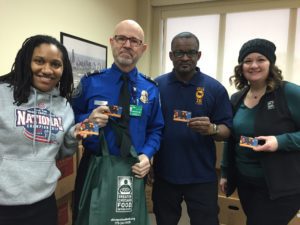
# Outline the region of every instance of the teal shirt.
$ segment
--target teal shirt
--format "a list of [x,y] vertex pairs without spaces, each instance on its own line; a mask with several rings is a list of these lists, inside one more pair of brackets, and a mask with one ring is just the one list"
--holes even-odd
[[[236,155],[236,165],[240,173],[247,176],[256,177],[263,177],[263,172],[258,156],[260,153],[254,151],[249,148],[241,147],[237,144],[235,149]],[[242,103],[238,109],[234,117],[233,122],[233,128],[235,136],[239,140],[241,135],[253,137],[254,133],[254,119],[257,111],[258,105],[252,108],[249,108]],[[300,129],[300,110],[298,109],[300,105],[300,87],[295,84],[287,82],[284,89],[285,96],[289,110],[293,119]],[[275,136],[278,142],[278,151],[300,151],[300,131],[290,133],[286,133],[279,135]],[[227,146],[225,142],[222,164],[223,169],[222,173],[226,178],[226,173],[227,161],[226,156]]]
[[[235,149],[236,160],[236,164],[237,168],[241,174],[253,177],[263,177],[263,172],[258,158],[260,153],[256,152],[249,148],[239,146],[238,142]],[[233,120],[233,127],[235,136],[238,141],[240,136],[244,136],[253,137],[254,135],[254,120],[256,113],[257,109],[257,105],[252,108],[248,108],[243,102],[237,111]]]

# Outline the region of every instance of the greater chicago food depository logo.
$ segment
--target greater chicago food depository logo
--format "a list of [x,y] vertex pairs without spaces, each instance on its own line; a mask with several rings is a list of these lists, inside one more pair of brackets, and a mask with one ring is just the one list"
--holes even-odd
[[118,189],[116,205],[116,212],[132,212],[133,206],[133,177],[131,176],[118,176]]
[[[33,139],[38,142],[49,143],[57,143],[56,135],[59,131],[63,131],[62,118],[56,116],[46,109],[38,108],[31,108],[27,109],[16,109],[16,126],[19,127],[21,126],[24,127],[24,134],[28,139],[33,140]],[[52,135],[49,137],[50,133]]]

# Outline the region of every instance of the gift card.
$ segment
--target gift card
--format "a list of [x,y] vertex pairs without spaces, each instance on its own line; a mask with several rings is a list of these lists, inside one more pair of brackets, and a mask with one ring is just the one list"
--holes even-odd
[[173,119],[175,121],[184,122],[188,122],[189,119],[191,119],[191,112],[187,111],[179,110],[174,110]]
[[83,122],[82,124],[81,122],[81,126],[80,129],[79,134],[83,136],[92,135],[99,135],[99,127],[96,123],[90,122]]
[[244,136],[241,136],[240,139],[240,146],[245,147],[252,148],[258,145],[258,139],[256,138]]
[[110,111],[109,112],[105,112],[105,114],[110,116],[120,118],[122,113],[122,107],[115,105],[110,105],[108,106]]

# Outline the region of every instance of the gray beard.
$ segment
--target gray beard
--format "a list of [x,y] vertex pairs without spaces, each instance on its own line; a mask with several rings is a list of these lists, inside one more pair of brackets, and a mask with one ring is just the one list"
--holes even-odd
[[130,66],[134,63],[133,59],[124,58],[120,57],[117,57],[118,63],[121,65],[128,66]]

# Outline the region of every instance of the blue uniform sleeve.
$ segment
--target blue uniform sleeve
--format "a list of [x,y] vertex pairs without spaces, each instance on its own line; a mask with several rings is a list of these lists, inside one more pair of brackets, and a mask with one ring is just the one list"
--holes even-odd
[[161,137],[162,133],[162,128],[164,127],[164,123],[161,109],[159,92],[157,87],[156,87],[152,90],[154,90],[154,96],[153,107],[152,107],[150,116],[146,129],[146,136],[145,143],[140,153],[147,155],[149,159],[151,159],[153,155],[157,152],[160,146]]
[[229,129],[232,128],[233,119],[232,121],[233,116],[232,109],[230,101],[228,94],[226,90],[223,86],[220,85],[217,92],[216,98],[215,107],[213,111],[213,122],[217,124],[222,124],[226,125]]
[[[75,117],[75,122],[78,123],[84,121],[90,114],[93,109],[92,107],[93,103],[91,99],[91,95],[93,95],[94,91],[90,84],[94,81],[89,77],[83,77],[77,87],[73,95],[72,100],[71,102]],[[83,145],[85,149],[94,152],[99,152],[100,147],[99,145],[98,136],[93,135],[84,139],[83,140]]]
[[86,92],[87,83],[85,77],[83,77],[75,90],[71,102],[72,106],[75,116],[75,123],[81,122],[87,118],[88,118],[89,114],[91,114],[87,111],[88,109],[88,105],[87,107],[88,102],[87,95],[86,97],[87,91]]

